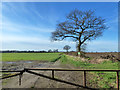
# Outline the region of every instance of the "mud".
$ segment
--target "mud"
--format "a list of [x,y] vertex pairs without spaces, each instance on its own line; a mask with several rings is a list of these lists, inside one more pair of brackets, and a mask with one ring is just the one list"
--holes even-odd
[[[66,84],[51,80],[41,77],[27,73],[24,73],[22,77],[22,84],[23,85],[19,86],[19,76],[18,76],[8,79],[2,81],[2,88],[78,88],[78,87],[71,85]],[[19,62],[10,64],[3,64],[3,68],[5,71],[8,67],[9,70],[20,70],[24,68],[25,67],[30,68],[34,68],[32,67],[37,68],[62,68],[75,69],[71,66],[69,65],[63,66],[65,65],[61,65],[60,61],[57,61],[53,63],[54,62],[44,62],[34,61],[31,63],[22,63],[20,64]],[[81,85],[83,85],[83,72],[79,71],[81,72],[72,71],[74,72],[62,71],[56,71],[55,74],[55,78],[63,80],[74,83]],[[35,71],[35,72],[43,74],[51,77],[51,72],[49,71]],[[89,83],[87,78],[87,86],[89,86]],[[88,73],[87,76],[88,78]]]

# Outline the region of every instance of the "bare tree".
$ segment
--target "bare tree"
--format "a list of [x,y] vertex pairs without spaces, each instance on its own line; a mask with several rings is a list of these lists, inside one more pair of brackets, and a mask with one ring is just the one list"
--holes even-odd
[[76,9],[74,11],[70,12],[67,16],[65,21],[57,24],[57,26],[56,31],[52,32],[52,39],[53,41],[62,40],[69,37],[70,38],[74,39],[73,40],[78,42],[77,48],[79,53],[81,51],[81,47],[85,42],[89,40],[93,40],[102,35],[103,31],[108,28],[107,27],[105,24],[105,19],[104,19],[101,17],[99,17],[95,16],[94,11],[89,10],[87,11],[80,11]]
[[52,52],[51,48],[50,50],[49,48],[48,52]]
[[66,45],[62,48],[65,50],[68,52],[68,51],[71,47],[68,45]]

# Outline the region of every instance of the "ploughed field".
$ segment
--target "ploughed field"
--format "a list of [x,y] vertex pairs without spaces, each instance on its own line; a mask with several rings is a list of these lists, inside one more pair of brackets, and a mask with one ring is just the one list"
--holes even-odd
[[119,58],[118,55],[119,57],[120,53],[116,52],[98,52],[94,53],[96,52],[90,52],[92,53],[89,52],[85,54],[87,55],[85,56],[93,57],[97,57],[95,58],[102,56],[108,56],[106,55],[113,56]]
[[2,61],[19,61],[30,60],[34,60],[47,61],[55,61],[58,57],[59,59],[60,54],[59,56],[60,53],[2,53]]

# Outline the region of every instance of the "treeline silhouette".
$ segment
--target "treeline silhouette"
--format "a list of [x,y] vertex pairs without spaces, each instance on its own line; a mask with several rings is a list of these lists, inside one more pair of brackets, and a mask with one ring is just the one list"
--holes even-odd
[[22,51],[14,50],[10,50],[0,51],[0,53],[52,53],[59,52],[58,49],[53,50],[49,49],[48,51],[43,50],[41,51],[33,51],[35,50],[29,51],[31,50],[26,51]]

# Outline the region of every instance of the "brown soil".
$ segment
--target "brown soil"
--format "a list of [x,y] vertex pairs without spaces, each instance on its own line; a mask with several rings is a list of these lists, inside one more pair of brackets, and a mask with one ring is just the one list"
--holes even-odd
[[79,60],[88,62],[93,64],[97,64],[101,63],[105,61],[109,61],[112,60],[110,61],[115,62],[120,61],[120,56],[119,58],[120,54],[119,56],[120,53],[116,52],[109,52],[95,53],[87,53],[83,54],[86,55],[82,58],[81,59],[78,55],[77,57],[76,54],[78,52],[71,52],[66,55],[69,55],[70,57],[74,57],[76,59],[74,60]]
[[[78,87],[71,85],[67,85],[69,84],[62,83],[55,81],[51,80],[41,77],[33,75],[28,73],[24,73],[22,79],[22,84],[20,87],[18,82],[19,78],[18,76],[16,77],[11,78],[9,79],[3,80],[3,86],[1,87],[6,88],[78,88]],[[55,78],[56,78],[67,81],[81,85],[83,85],[83,72],[79,72],[73,71],[75,72],[61,71],[56,71],[55,74]],[[74,69],[73,67],[69,65],[67,67],[67,65],[65,66],[60,64],[60,61],[56,61],[55,63],[43,63],[43,67],[38,66],[38,67],[35,68],[65,68]],[[37,71],[37,73],[41,73],[48,76],[51,76],[51,72],[49,71]],[[88,78],[87,79],[87,86],[91,86],[90,85],[88,81]],[[89,74],[87,74],[87,78],[88,76],[89,78]],[[38,61],[37,64],[39,64]]]

